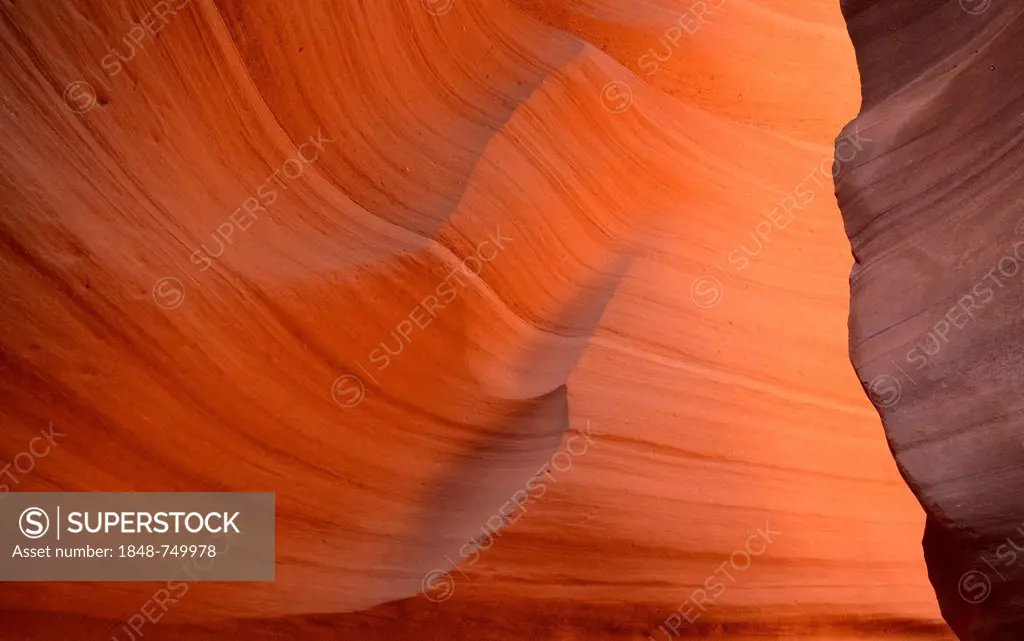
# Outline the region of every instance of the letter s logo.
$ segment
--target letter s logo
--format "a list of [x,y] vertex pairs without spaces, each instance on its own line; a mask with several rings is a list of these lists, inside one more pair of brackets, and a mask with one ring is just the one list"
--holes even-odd
[[38,539],[45,535],[49,527],[49,519],[45,511],[37,507],[31,507],[23,511],[19,519],[19,527],[23,535],[30,539]]

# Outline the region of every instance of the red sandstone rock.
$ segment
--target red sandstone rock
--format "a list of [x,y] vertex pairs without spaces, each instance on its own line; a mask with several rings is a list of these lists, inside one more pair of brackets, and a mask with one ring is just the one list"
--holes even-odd
[[[835,2],[752,0],[683,2],[437,0],[260,2],[197,0],[78,2],[0,1],[0,387],[0,461],[11,461],[50,420],[67,438],[18,482],[17,490],[264,490],[278,493],[278,576],[274,584],[192,583],[173,607],[134,632],[147,640],[231,638],[641,639],[680,635],[742,638],[946,638],[919,551],[923,514],[900,478],[846,356],[847,278],[851,262],[829,176],[834,133],[857,112],[857,78],[852,49]],[[155,584],[5,584],[0,595],[0,639],[129,638],[125,622],[152,608]],[[729,580],[721,572],[761,528],[781,534]],[[439,567],[453,578],[454,593],[420,592]],[[693,621],[697,591],[718,579],[725,586]],[[588,426],[594,443],[566,467],[563,454]],[[519,491],[530,493],[524,513],[496,517]],[[531,479],[547,461],[566,471],[540,477]]]

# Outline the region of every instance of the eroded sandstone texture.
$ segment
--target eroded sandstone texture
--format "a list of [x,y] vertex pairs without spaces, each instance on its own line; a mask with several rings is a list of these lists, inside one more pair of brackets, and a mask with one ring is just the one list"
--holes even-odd
[[852,360],[884,422],[887,438],[901,472],[928,514],[923,548],[943,615],[961,639],[975,641],[1017,640],[1024,634],[1024,478],[1020,384],[1024,370],[1020,341],[1024,292],[1024,199],[1021,195],[1024,125],[1024,2],[884,2],[849,0],[842,3],[862,75],[863,107],[853,125],[874,140],[862,155],[844,167],[835,187],[856,262],[851,273],[850,349]]
[[[947,639],[919,550],[924,514],[901,479],[847,356],[849,252],[830,177],[835,133],[857,113],[858,89],[853,49],[834,0],[0,0],[0,465],[18,461],[11,489],[43,491],[257,490],[277,492],[277,570],[275,583],[189,582],[166,610],[152,603],[162,585],[147,583],[32,583],[0,585],[0,639],[144,641],[226,639],[558,639]],[[870,123],[851,131],[841,152],[867,186],[889,135]],[[937,29],[922,27],[918,46],[868,56],[908,76],[935,60]],[[876,323],[925,293],[908,286],[866,302]],[[865,66],[870,114],[878,113],[896,75]],[[30,467],[22,453],[51,422],[63,437]],[[496,535],[483,532],[521,491],[530,499]],[[915,13],[901,13],[863,40],[887,42]],[[889,124],[923,123],[901,102],[889,110]],[[955,228],[931,241],[960,244],[982,229]],[[989,20],[962,15],[962,36],[979,35]],[[995,190],[1010,165],[978,170]],[[990,80],[1012,77],[1011,69],[974,66]],[[953,219],[927,215],[896,231]],[[939,297],[946,284],[933,278],[920,286]],[[890,181],[907,182],[897,162]]]

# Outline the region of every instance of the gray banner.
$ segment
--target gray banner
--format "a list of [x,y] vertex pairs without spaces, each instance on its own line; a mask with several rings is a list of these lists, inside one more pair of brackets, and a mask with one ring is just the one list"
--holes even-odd
[[12,492],[0,504],[0,581],[273,581],[275,569],[275,494],[269,493],[111,493]]

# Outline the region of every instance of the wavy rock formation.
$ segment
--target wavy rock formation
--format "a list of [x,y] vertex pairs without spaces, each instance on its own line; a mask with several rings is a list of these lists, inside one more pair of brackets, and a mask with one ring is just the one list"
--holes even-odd
[[1018,640],[1024,627],[1024,562],[1017,557],[1024,548],[1024,502],[1018,490],[1021,480],[1020,402],[1016,398],[1016,379],[1021,370],[1020,350],[1012,339],[1020,330],[1021,264],[1024,259],[1024,213],[1018,183],[1024,161],[1020,42],[1024,34],[1024,4],[981,1],[882,3],[848,0],[843,3],[863,80],[863,107],[853,124],[874,140],[854,162],[844,165],[835,187],[856,261],[851,274],[850,348],[852,360],[883,420],[889,444],[902,474],[927,512],[924,546],[930,577],[946,620],[962,640]]
[[[19,491],[276,491],[278,577],[274,583],[22,583],[0,592],[0,639],[396,638],[674,639],[678,637],[947,638],[920,555],[923,514],[900,478],[846,355],[847,281],[851,259],[833,197],[833,140],[858,107],[854,54],[836,3],[775,0],[394,1],[113,0],[93,3],[0,1],[0,281],[1,461],[14,461],[51,422],[61,436],[8,484]],[[882,136],[851,128],[840,145],[850,182],[871,166],[856,160]],[[875,104],[886,82],[865,83],[865,106]]]

